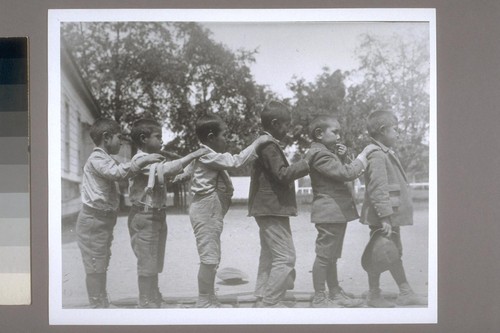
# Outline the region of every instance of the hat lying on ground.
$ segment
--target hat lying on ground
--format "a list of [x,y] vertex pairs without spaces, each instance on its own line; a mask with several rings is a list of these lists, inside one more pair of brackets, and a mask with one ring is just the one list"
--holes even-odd
[[217,272],[216,276],[223,281],[228,284],[238,284],[243,283],[248,279],[248,275],[242,271],[236,268],[231,267],[227,267],[222,269],[221,269]]
[[381,273],[390,269],[391,265],[399,259],[399,252],[397,247],[393,240],[389,236],[385,236],[382,229],[377,229],[372,235],[363,253],[361,261],[363,269],[368,272]]

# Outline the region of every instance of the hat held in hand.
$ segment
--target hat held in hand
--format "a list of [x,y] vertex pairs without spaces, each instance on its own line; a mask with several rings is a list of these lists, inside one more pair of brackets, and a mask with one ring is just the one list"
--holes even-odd
[[399,251],[395,243],[389,236],[385,236],[382,229],[377,229],[372,235],[363,253],[361,261],[363,269],[369,273],[381,273],[387,270],[400,258]]
[[248,278],[248,275],[242,271],[236,268],[232,267],[226,267],[224,268],[219,270],[216,274],[217,277],[227,284],[231,284],[233,285],[245,283]]

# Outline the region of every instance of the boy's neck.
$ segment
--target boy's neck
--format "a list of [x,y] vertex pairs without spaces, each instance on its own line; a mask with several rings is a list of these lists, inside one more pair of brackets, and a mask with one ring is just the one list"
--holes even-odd
[[280,140],[276,137],[276,133],[273,133],[273,131],[268,129],[263,129],[264,132],[272,136],[274,139],[279,141]]
[[96,145],[96,148],[102,149],[104,151],[108,154],[109,154],[109,149],[107,149],[107,148],[104,144],[104,143],[99,144],[101,145]]
[[215,147],[209,143],[203,142],[202,143],[202,144],[211,149],[214,151],[216,151]]
[[139,147],[140,150],[145,153],[150,154],[156,153],[160,153],[160,150],[156,151],[151,151],[153,150],[148,149],[145,147]]
[[372,136],[371,138],[375,141],[381,144],[390,149],[392,149],[392,146],[391,145],[387,145],[384,141],[383,138],[376,137]]

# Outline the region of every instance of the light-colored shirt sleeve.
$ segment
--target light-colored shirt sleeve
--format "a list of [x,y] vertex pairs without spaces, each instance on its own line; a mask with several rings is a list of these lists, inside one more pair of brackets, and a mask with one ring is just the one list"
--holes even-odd
[[96,154],[90,162],[93,168],[103,177],[110,180],[116,181],[126,179],[132,176],[140,170],[135,162],[117,163],[115,160],[104,155],[100,155]]
[[252,144],[243,150],[238,154],[233,155],[229,153],[221,153],[211,152],[207,154],[200,157],[199,162],[206,165],[211,168],[215,170],[225,170],[238,168],[256,159],[257,157],[256,148],[255,144]]
[[163,162],[160,163],[158,168],[159,172],[163,172],[164,177],[168,177],[176,175],[183,171],[183,169],[182,164],[180,160],[175,160],[171,161],[167,161]]

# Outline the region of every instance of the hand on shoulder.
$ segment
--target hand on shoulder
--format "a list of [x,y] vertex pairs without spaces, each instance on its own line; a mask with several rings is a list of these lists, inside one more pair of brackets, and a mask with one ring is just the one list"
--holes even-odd
[[143,156],[139,156],[135,161],[140,168],[144,167],[150,164],[157,163],[162,161],[165,160],[165,157],[160,154],[154,153],[152,154],[148,154]]
[[262,134],[264,135],[260,135],[254,142],[257,146],[262,144],[265,143],[274,141],[272,136],[271,136],[267,134]]

